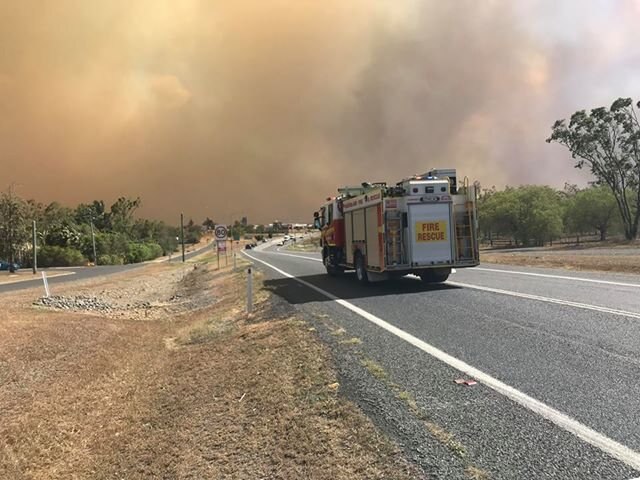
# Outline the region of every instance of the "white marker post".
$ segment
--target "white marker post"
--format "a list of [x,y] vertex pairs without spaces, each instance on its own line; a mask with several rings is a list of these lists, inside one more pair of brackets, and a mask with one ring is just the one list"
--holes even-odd
[[247,273],[248,271],[247,284],[247,313],[250,314],[252,313],[252,269],[253,268],[249,267]]
[[42,276],[45,292],[47,298],[51,297],[50,296],[50,292],[47,278],[46,276],[46,272],[42,271]]

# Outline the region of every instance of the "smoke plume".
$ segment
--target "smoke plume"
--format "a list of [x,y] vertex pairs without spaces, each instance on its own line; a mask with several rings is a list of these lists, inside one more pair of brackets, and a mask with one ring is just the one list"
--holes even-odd
[[583,181],[565,152],[544,143],[553,121],[579,109],[608,104],[618,96],[638,96],[638,36],[639,2],[630,0],[604,5],[594,1],[591,11],[581,1],[557,2],[456,1],[328,0],[238,0],[223,2],[148,0],[26,2],[4,2],[0,19],[0,163],[5,183],[17,182],[19,194],[45,202],[56,200],[69,204],[101,198],[109,201],[123,195],[143,197],[143,213],[174,222],[180,211],[200,222],[207,215],[221,222],[247,215],[250,222],[308,221],[320,202],[340,185],[365,181],[392,181],[436,167],[457,167],[461,175],[480,180],[483,186],[542,182],[560,186],[566,181]]

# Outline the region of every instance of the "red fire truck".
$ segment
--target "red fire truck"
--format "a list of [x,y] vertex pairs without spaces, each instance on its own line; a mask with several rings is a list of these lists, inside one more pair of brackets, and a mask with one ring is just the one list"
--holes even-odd
[[420,276],[427,283],[437,283],[446,281],[452,269],[477,266],[479,262],[477,232],[476,185],[470,185],[466,178],[459,186],[455,169],[435,169],[423,174],[404,179],[393,186],[382,183],[364,183],[360,186],[339,188],[337,197],[328,199],[318,212],[314,213],[314,225],[321,230],[321,242],[323,261],[329,275],[338,275],[349,269],[355,269],[358,280],[365,283],[413,274]]

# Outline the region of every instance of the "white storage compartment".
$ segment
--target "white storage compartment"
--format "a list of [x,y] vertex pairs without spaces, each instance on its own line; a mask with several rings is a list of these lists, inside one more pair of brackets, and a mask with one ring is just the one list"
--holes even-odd
[[452,263],[453,259],[452,243],[454,239],[451,222],[451,210],[450,203],[421,203],[409,205],[408,214],[408,238],[410,246],[411,262],[413,266],[426,266]]

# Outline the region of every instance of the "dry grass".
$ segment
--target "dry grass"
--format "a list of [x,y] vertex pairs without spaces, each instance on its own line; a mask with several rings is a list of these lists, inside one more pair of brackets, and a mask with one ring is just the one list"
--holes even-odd
[[318,232],[309,236],[305,236],[302,240],[296,240],[296,242],[288,243],[287,250],[302,252],[317,252],[321,251],[319,243],[320,237]]
[[[218,304],[185,314],[141,322],[134,320],[32,308],[33,291],[11,296],[0,318],[0,478],[15,479],[209,478],[224,479],[266,478],[361,479],[389,478],[408,479],[420,476],[359,410],[337,394],[339,389],[326,349],[315,340],[304,322],[274,313],[266,292],[258,291],[258,311],[249,319],[242,313],[244,275],[206,270],[207,274],[192,276],[187,284],[176,285],[185,297],[203,289],[218,298]],[[122,288],[137,283],[151,272],[155,277],[167,274],[177,267],[155,265],[122,276],[82,283],[84,289]],[[64,288],[74,293],[79,286],[71,285]]]
[[488,472],[482,469],[472,466],[470,466],[465,469],[465,475],[472,480],[489,480],[490,476]]
[[384,368],[376,362],[367,358],[361,359],[361,364],[375,377],[380,380],[385,380],[388,378],[388,374]]
[[640,274],[640,250],[638,255],[574,255],[567,253],[557,254],[559,253],[547,254],[540,252],[504,253],[493,253],[483,252],[481,255],[481,262],[486,263],[527,266],[533,266],[582,270],[616,272]]
[[441,443],[451,450],[455,454],[460,457],[464,457],[466,453],[465,447],[461,443],[455,439],[454,435],[435,423],[426,420],[425,425],[429,432]]

